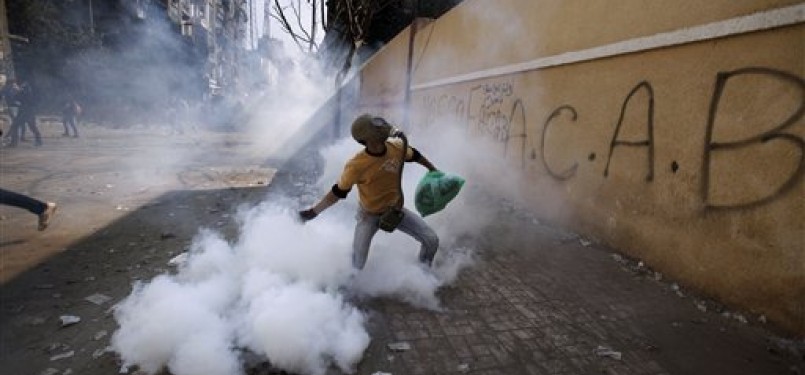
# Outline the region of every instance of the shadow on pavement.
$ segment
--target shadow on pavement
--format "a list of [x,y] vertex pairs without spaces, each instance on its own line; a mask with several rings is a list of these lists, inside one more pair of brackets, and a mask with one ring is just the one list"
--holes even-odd
[[[234,212],[239,205],[254,205],[264,199],[269,189],[264,187],[170,192],[148,203],[0,286],[0,344],[3,348],[0,366],[6,374],[38,374],[50,368],[58,369],[60,374],[68,368],[79,374],[117,374],[119,369],[113,354],[103,352],[116,325],[109,309],[115,303],[128,295],[134,282],[138,280],[148,280],[171,269],[168,263],[171,258],[185,251],[200,228],[212,228],[233,239],[238,232],[233,220]],[[61,315],[72,315],[82,318],[78,324],[61,328]],[[108,302],[97,305],[84,299],[97,293],[111,298]],[[51,357],[73,352],[71,356],[56,361]]]

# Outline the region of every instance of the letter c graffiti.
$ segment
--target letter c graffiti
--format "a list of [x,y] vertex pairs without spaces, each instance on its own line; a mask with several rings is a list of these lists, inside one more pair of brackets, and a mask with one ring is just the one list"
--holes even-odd
[[552,120],[560,115],[563,110],[569,111],[572,116],[572,120],[576,122],[577,116],[577,112],[572,106],[566,105],[562,105],[553,111],[547,119],[543,127],[541,145],[541,156],[542,162],[550,176],[560,181],[566,180],[575,175],[579,163],[575,163],[565,171],[561,172],[554,172],[547,162],[545,156],[546,134]]

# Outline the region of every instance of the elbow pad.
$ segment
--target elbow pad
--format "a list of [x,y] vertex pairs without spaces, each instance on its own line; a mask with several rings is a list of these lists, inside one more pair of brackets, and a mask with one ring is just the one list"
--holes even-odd
[[413,153],[412,151],[412,156],[410,160],[407,161],[409,162],[420,162],[418,161],[422,160],[422,155],[417,149],[412,147]]
[[337,197],[341,199],[345,199],[350,191],[351,190],[341,190],[336,183],[332,187],[331,192]]

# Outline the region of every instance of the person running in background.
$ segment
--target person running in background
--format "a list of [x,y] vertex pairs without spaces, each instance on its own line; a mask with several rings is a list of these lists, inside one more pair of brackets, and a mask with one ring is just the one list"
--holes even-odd
[[[53,202],[44,202],[22,194],[0,188],[0,204],[7,205],[24,209],[38,216],[38,229],[41,231],[45,230],[49,225],[57,209],[57,204]],[[2,130],[0,130],[0,136],[3,135]]]
[[38,216],[38,230],[43,231],[48,227],[56,211],[57,207],[56,203],[52,202],[44,202],[25,195],[4,189],[0,189],[0,204],[7,205],[24,209]]

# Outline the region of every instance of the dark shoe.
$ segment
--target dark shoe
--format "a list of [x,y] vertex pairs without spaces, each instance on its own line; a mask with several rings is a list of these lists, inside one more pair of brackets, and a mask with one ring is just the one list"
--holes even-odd
[[36,147],[41,147],[43,145],[42,141],[36,141],[34,145]]
[[55,214],[57,209],[56,203],[51,202],[47,202],[47,206],[44,212],[39,215],[39,221],[38,230],[42,231],[46,229],[50,223],[50,222]]
[[62,133],[62,137],[69,137],[69,134],[68,133],[64,133],[63,135]]

